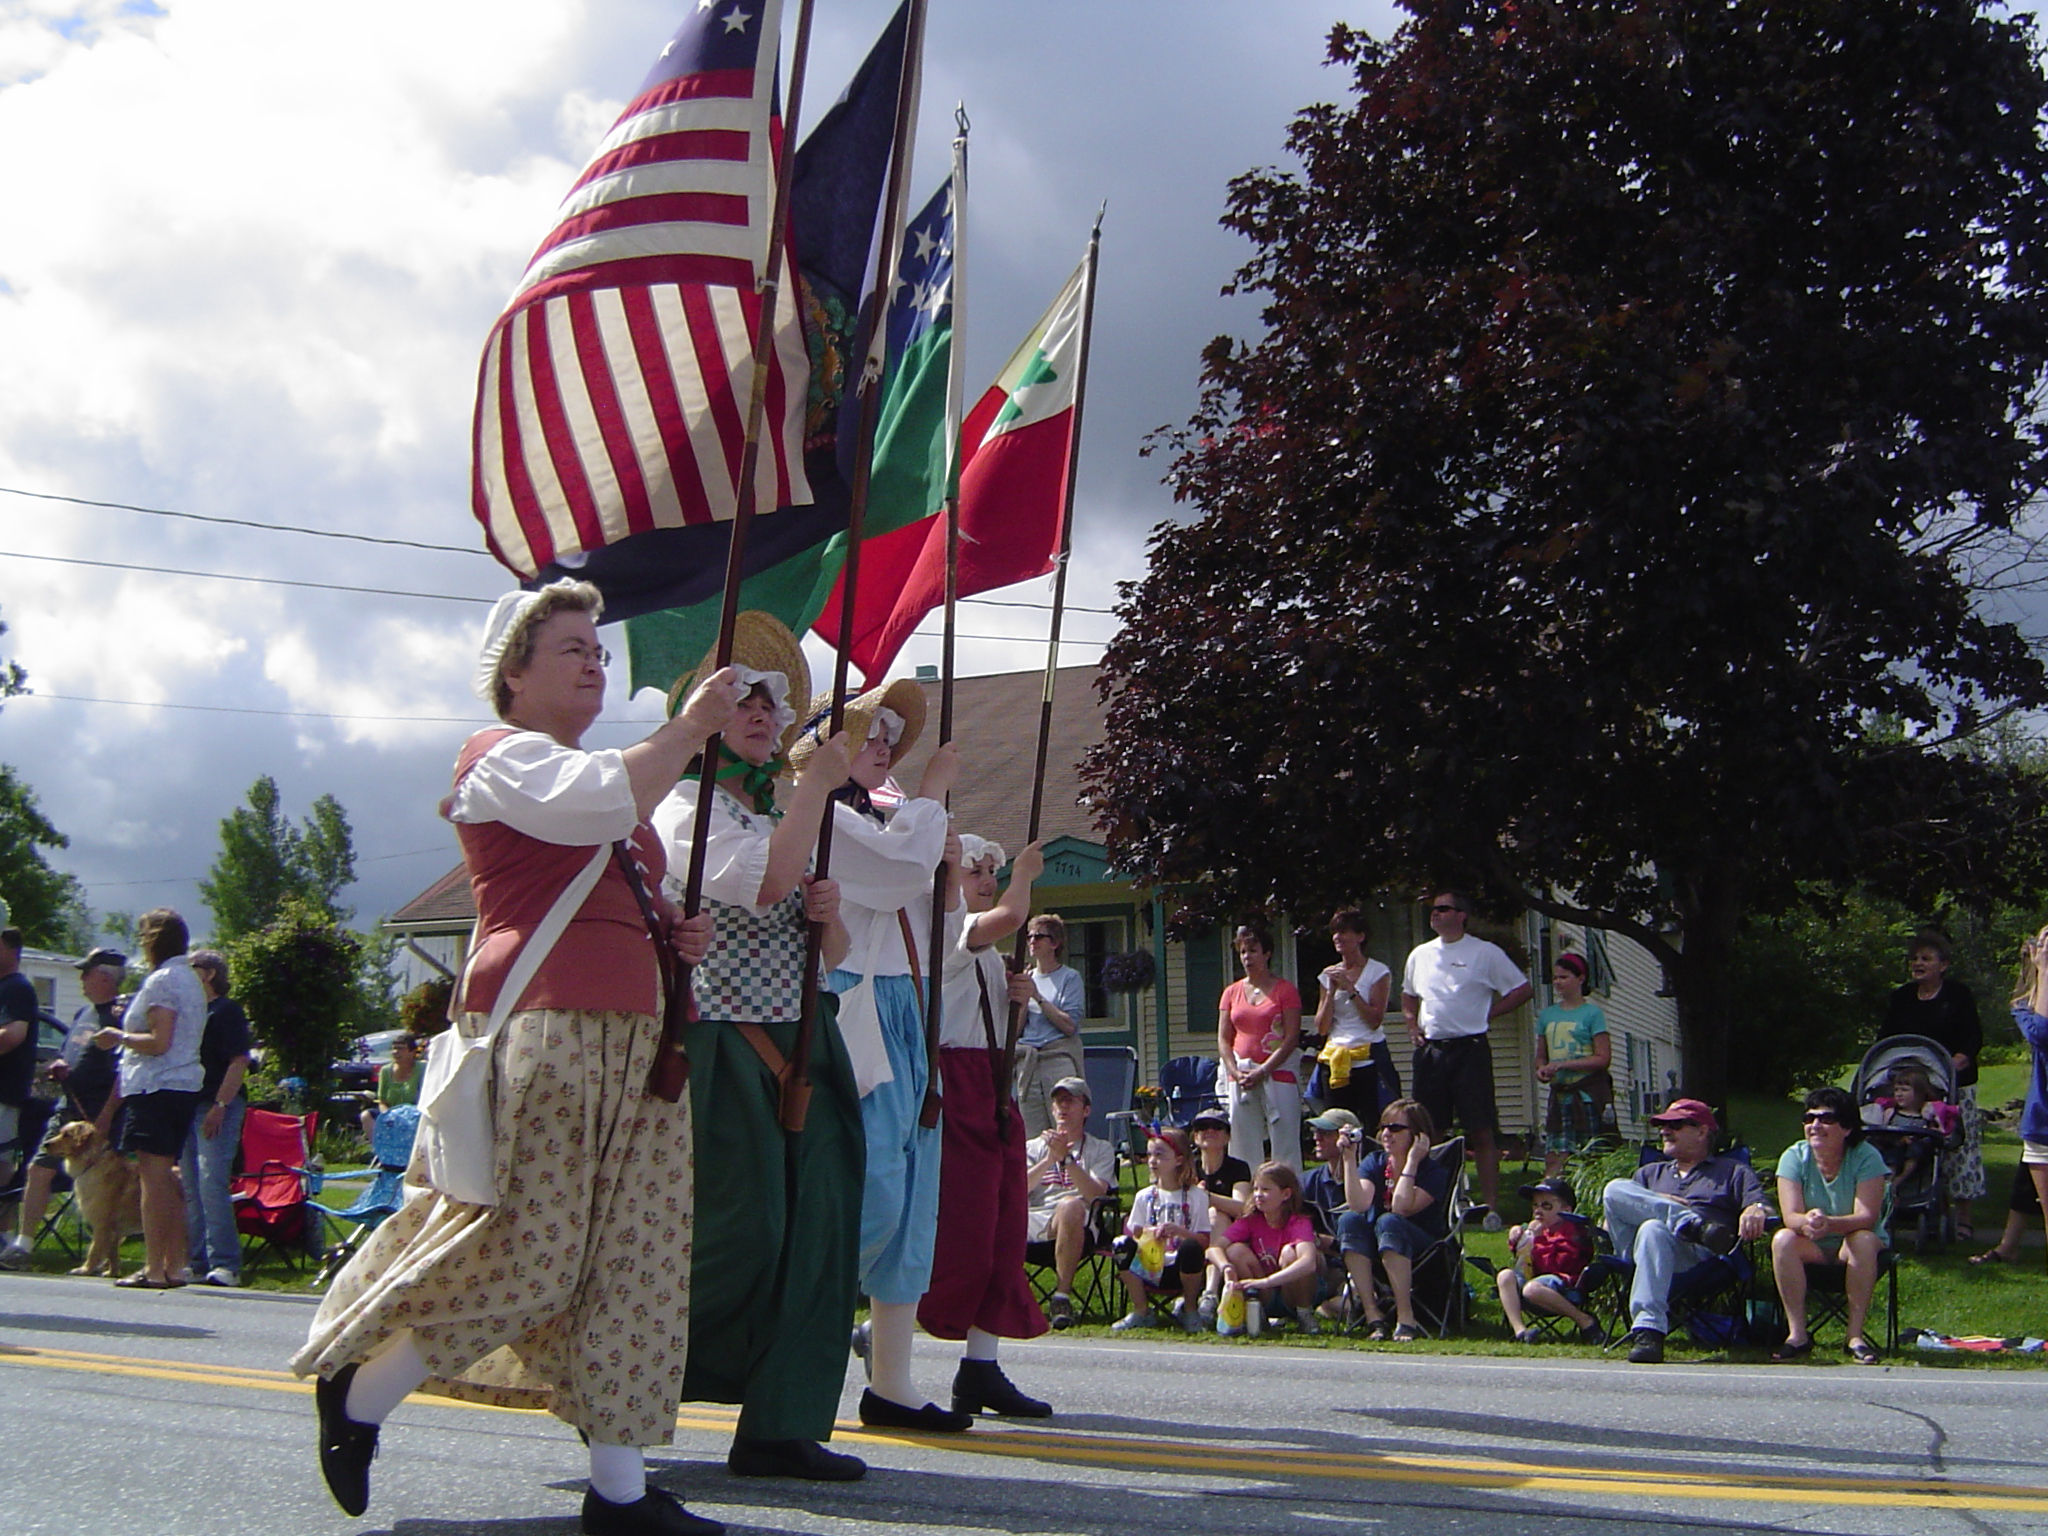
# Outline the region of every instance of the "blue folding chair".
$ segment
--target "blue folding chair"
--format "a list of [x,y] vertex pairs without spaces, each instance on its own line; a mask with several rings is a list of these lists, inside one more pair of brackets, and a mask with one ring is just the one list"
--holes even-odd
[[1162,1117],[1165,1123],[1185,1129],[1197,1114],[1205,1110],[1219,1108],[1221,1103],[1217,1088],[1218,1064],[1214,1057],[1184,1056],[1167,1060],[1161,1068],[1159,1085],[1162,1098]]
[[315,1280],[316,1287],[326,1285],[360,1246],[362,1238],[404,1205],[403,1176],[410,1159],[421,1113],[416,1106],[406,1105],[385,1110],[374,1123],[371,1139],[371,1157],[374,1173],[370,1183],[353,1203],[343,1209],[327,1206],[313,1200],[307,1203],[325,1219],[357,1223],[348,1235],[325,1250],[322,1266]]

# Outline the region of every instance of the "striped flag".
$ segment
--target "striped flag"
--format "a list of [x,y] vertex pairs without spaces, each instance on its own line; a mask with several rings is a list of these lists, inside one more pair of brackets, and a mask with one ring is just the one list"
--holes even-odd
[[[644,532],[731,519],[736,506],[779,129],[774,104],[780,0],[699,0],[574,186],[485,346],[474,427],[473,508],[493,554],[521,577]],[[810,501],[801,458],[808,362],[792,283],[785,281],[778,299],[753,504],[759,512]]]

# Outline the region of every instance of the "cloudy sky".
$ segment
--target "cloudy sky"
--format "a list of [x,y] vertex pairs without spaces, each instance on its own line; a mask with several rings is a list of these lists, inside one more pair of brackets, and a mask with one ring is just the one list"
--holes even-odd
[[[0,711],[0,759],[19,769],[72,846],[54,856],[103,912],[176,904],[206,926],[195,885],[216,854],[218,825],[260,773],[274,775],[295,818],[322,792],[339,797],[355,826],[360,881],[347,895],[365,923],[400,905],[454,862],[453,837],[433,813],[458,743],[484,717],[466,686],[483,606],[511,581],[481,550],[467,507],[468,432],[480,345],[563,193],[680,18],[687,0],[366,0],[341,10],[285,0],[0,1],[0,465],[0,654],[26,666],[34,693]],[[1079,258],[1096,205],[1108,200],[1070,602],[1101,609],[1141,566],[1145,532],[1174,511],[1140,440],[1192,409],[1200,348],[1213,334],[1254,330],[1255,308],[1218,295],[1245,248],[1215,224],[1231,175],[1282,159],[1288,117],[1344,87],[1320,61],[1333,19],[1391,31],[1391,6],[1238,0],[933,0],[913,207],[944,175],[955,100],[973,117],[969,379],[990,378]],[[818,0],[809,100],[819,108],[841,89],[893,0]],[[964,606],[965,673],[1042,665],[1042,608]],[[616,665],[612,699],[590,745],[624,744],[657,716],[653,694],[629,701]],[[1092,660],[1112,621],[1074,612],[1065,661]],[[282,531],[285,525],[454,547],[423,549]],[[89,506],[53,497],[128,504],[216,521]],[[1036,583],[998,595],[1043,604],[1050,587]],[[903,661],[936,660],[936,643],[918,641]]]

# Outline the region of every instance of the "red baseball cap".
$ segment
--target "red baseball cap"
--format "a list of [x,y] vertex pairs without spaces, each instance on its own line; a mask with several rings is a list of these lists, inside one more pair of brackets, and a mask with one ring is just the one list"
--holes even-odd
[[1711,1130],[1716,1129],[1718,1123],[1713,1110],[1705,1102],[1692,1098],[1680,1098],[1672,1102],[1662,1113],[1647,1117],[1651,1124],[1695,1124]]

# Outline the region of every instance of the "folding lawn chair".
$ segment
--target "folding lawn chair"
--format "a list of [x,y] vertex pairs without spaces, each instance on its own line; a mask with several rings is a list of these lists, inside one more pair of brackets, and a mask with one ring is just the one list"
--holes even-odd
[[1217,1090],[1218,1063],[1214,1057],[1186,1056],[1169,1059],[1161,1067],[1159,1085],[1162,1097],[1162,1117],[1165,1123],[1185,1129],[1197,1114],[1205,1110],[1218,1108],[1221,1102]]
[[346,1207],[334,1207],[315,1201],[309,1202],[317,1221],[332,1220],[357,1223],[351,1232],[325,1249],[322,1265],[313,1284],[323,1288],[355,1252],[364,1237],[404,1204],[403,1176],[410,1159],[419,1121],[418,1107],[404,1104],[384,1111],[374,1123],[371,1139],[372,1179],[356,1200]]
[[243,1172],[230,1186],[238,1231],[245,1236],[245,1269],[267,1248],[277,1252],[296,1269],[320,1233],[309,1201],[320,1185],[308,1162],[318,1116],[299,1116],[251,1108],[245,1118],[241,1147]]

